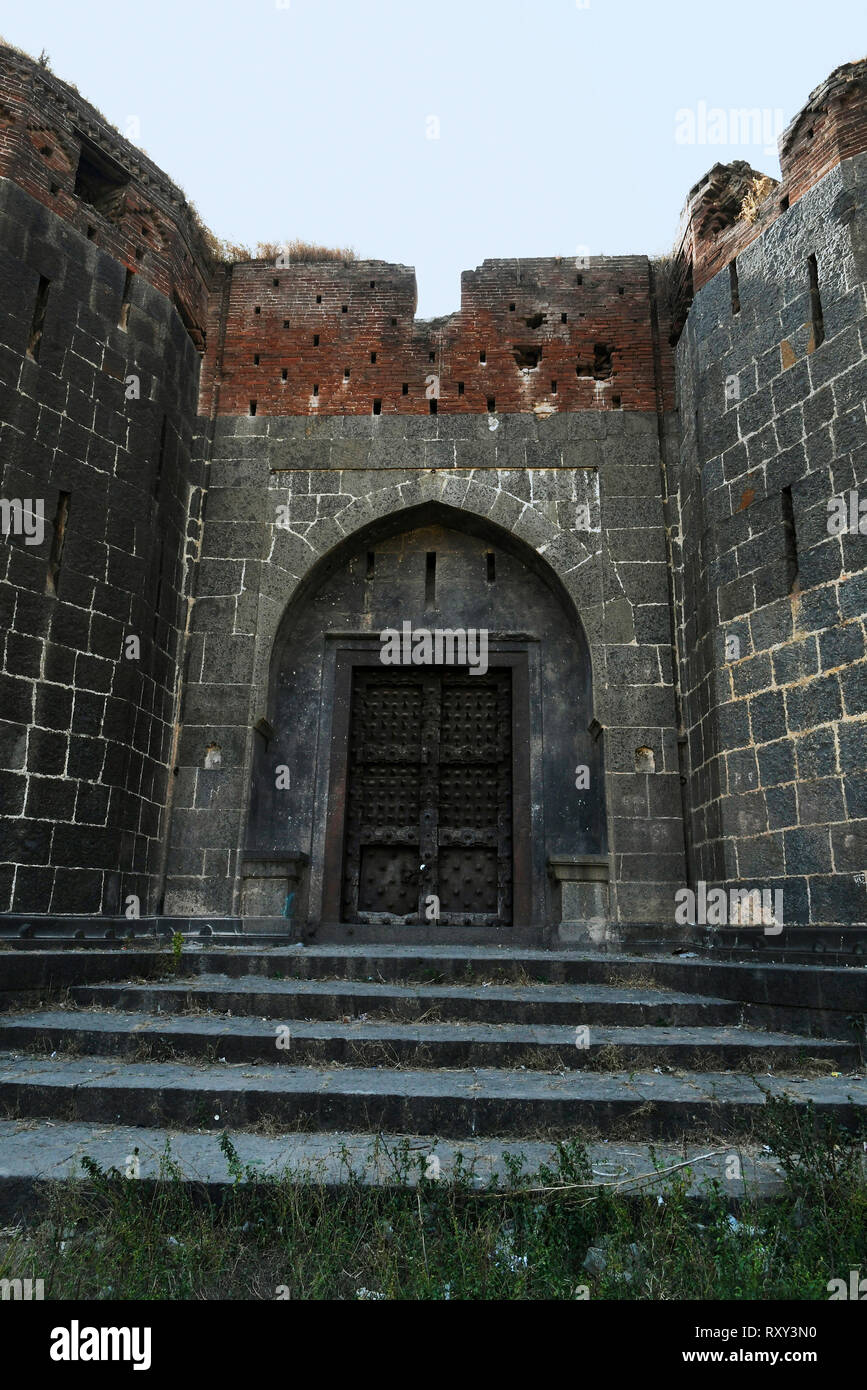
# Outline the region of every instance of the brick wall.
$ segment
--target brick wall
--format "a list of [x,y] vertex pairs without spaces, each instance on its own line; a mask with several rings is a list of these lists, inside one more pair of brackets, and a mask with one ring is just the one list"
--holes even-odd
[[673,398],[672,362],[666,334],[656,357],[648,260],[641,257],[592,257],[578,269],[574,258],[491,260],[462,276],[460,311],[441,320],[415,321],[416,287],[413,270],[376,261],[280,265],[258,262],[227,267],[212,291],[208,350],[202,376],[201,413],[283,415],[430,414],[432,397],[439,413],[463,413],[596,410],[656,410],[659,391],[669,406]]
[[28,58],[0,44],[0,177],[7,177],[175,304],[197,346],[202,347],[212,260],[203,232],[180,190],[141,151],[120,136],[101,114],[67,85]]
[[743,215],[743,201],[763,175],[744,161],[715,165],[690,191],[681,219],[677,248],[679,304],[677,328],[682,326],[691,296],[743,252],[808,191],[841,162],[867,150],[867,59],[839,67],[812,93],[806,104],[779,138],[782,181],[772,180],[768,193],[749,218]]

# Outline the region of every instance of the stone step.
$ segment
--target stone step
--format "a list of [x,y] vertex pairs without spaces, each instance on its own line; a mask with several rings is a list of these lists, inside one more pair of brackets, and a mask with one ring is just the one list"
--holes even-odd
[[737,1002],[657,989],[602,985],[551,984],[499,985],[472,984],[404,985],[344,979],[278,979],[272,976],[246,975],[233,979],[220,975],[203,974],[186,980],[96,984],[71,987],[68,998],[78,1005],[171,1014],[197,1009],[241,1016],[257,1016],[283,1021],[290,1019],[350,1019],[362,1016],[417,1022],[450,1020],[516,1024],[611,1025],[701,1026],[738,1024],[741,1011]]
[[610,1139],[697,1138],[699,1133],[749,1134],[768,1097],[787,1097],[800,1107],[811,1102],[818,1116],[829,1115],[852,1127],[867,1114],[867,1079],[854,1076],[801,1079],[716,1072],[598,1072],[577,1070],[558,1073],[481,1068],[461,1071],[350,1067],[307,1067],[241,1064],[119,1063],[96,1057],[46,1059],[0,1055],[0,1114],[8,1118],[193,1128],[207,1130],[284,1126],[306,1131],[385,1131],[463,1139],[479,1136],[550,1139],[598,1135]]
[[138,1060],[168,1060],[174,1057],[203,1057],[234,1062],[375,1066],[560,1068],[671,1067],[792,1071],[809,1066],[841,1071],[857,1067],[859,1053],[853,1044],[738,1027],[589,1026],[586,1038],[572,1026],[465,1023],[416,1024],[294,1020],[279,1036],[273,1022],[247,1017],[179,1016],[82,1010],[46,1010],[0,1017],[0,1049],[130,1056]]
[[[478,1188],[496,1176],[499,1185],[512,1185],[514,1160],[519,1159],[522,1174],[535,1174],[541,1164],[556,1166],[556,1145],[536,1140],[511,1141],[496,1138],[454,1141],[432,1136],[375,1135],[356,1132],[259,1134],[241,1130],[230,1135],[243,1169],[242,1184],[259,1177],[312,1181],[335,1186],[353,1179],[369,1186],[416,1185],[420,1176],[450,1178],[456,1171]],[[115,1125],[92,1126],[69,1122],[21,1122],[0,1120],[0,1218],[11,1224],[38,1206],[41,1183],[83,1176],[81,1158],[86,1155],[102,1167],[145,1180],[159,1180],[167,1145],[174,1167],[172,1180],[203,1185],[216,1194],[237,1182],[215,1134]],[[756,1145],[725,1146],[722,1151],[696,1144],[674,1146],[600,1142],[587,1146],[593,1181],[624,1193],[652,1191],[668,1181],[667,1169],[686,1177],[688,1194],[701,1196],[709,1180],[717,1180],[729,1197],[774,1195],[784,1187],[779,1161]],[[734,1150],[740,1160],[739,1166],[730,1162]]]

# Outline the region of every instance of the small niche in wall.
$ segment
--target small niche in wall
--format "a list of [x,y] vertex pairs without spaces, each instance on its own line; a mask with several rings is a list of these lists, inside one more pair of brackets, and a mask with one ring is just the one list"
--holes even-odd
[[205,749],[204,766],[205,769],[219,769],[222,765],[222,757],[221,748],[217,743],[212,743]]
[[653,749],[648,747],[640,747],[635,750],[635,771],[638,773],[655,773],[655,753]]

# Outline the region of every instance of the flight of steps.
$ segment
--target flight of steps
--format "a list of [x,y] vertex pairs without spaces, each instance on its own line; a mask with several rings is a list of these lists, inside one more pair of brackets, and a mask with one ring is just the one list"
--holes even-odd
[[148,1155],[151,1171],[166,1134],[206,1178],[225,1168],[216,1140],[224,1130],[271,1170],[312,1157],[334,1167],[334,1153],[369,1149],[378,1135],[407,1136],[414,1150],[443,1153],[449,1163],[458,1149],[495,1168],[506,1150],[544,1157],[558,1139],[575,1137],[645,1156],[649,1141],[678,1147],[749,1141],[768,1097],[784,1096],[853,1125],[867,1110],[867,1086],[862,1061],[865,970],[715,962],[701,956],[622,956],[478,947],[190,945],[176,963],[167,949],[0,950],[0,1186],[40,1174],[64,1174],[82,1152],[122,1165],[131,1152]]

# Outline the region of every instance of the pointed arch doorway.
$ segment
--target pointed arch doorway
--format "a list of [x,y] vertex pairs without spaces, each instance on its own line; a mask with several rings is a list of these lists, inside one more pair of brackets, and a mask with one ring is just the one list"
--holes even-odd
[[[273,737],[256,752],[247,854],[293,856],[305,865],[297,905],[306,931],[320,939],[541,942],[551,922],[551,888],[545,866],[551,852],[599,852],[604,840],[601,750],[588,731],[592,719],[590,657],[579,619],[555,575],[529,546],[485,521],[437,504],[396,515],[342,544],[314,569],[291,603],[273,645],[268,712]],[[588,790],[576,791],[574,769],[579,762],[591,767]],[[288,787],[275,788],[274,766],[289,768]]]

